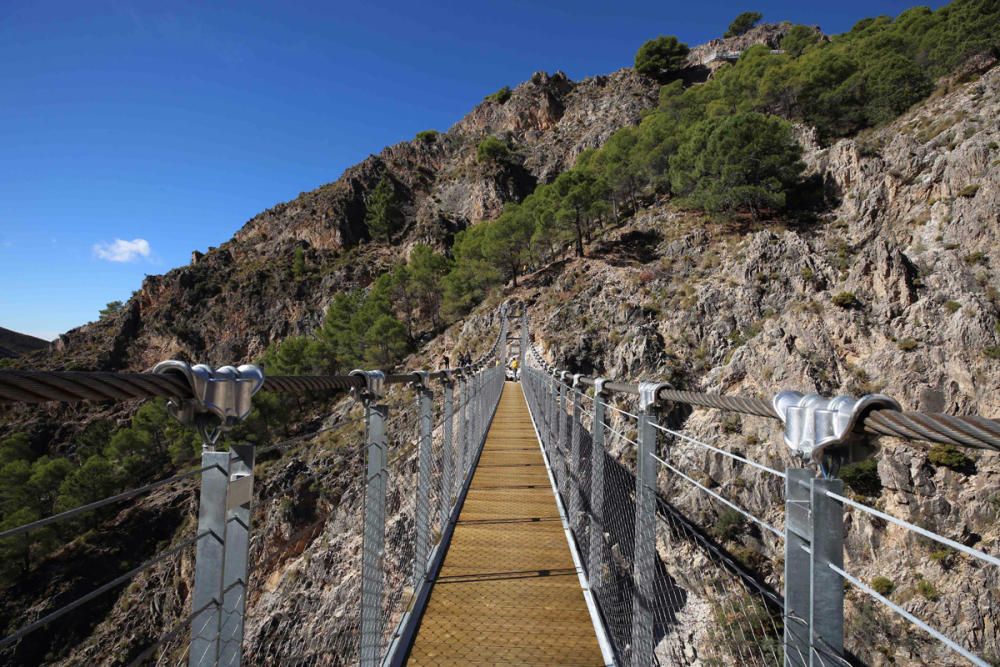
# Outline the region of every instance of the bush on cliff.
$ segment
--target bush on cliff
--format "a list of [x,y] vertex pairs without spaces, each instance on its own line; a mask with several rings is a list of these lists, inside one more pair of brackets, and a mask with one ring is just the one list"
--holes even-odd
[[634,66],[636,71],[646,76],[660,80],[675,72],[683,67],[689,52],[688,46],[680,41],[674,36],[661,36],[646,42],[640,47],[635,56]]

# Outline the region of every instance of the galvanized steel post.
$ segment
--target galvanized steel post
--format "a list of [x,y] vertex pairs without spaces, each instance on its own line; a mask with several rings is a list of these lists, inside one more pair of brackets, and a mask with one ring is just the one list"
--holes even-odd
[[630,665],[646,664],[653,658],[653,612],[652,603],[654,595],[653,584],[656,572],[656,540],[655,517],[656,509],[657,463],[653,457],[656,453],[657,433],[656,428],[659,410],[659,390],[667,385],[663,383],[639,382],[638,444],[635,499],[635,537],[633,565],[633,609]]
[[519,368],[524,369],[526,357],[528,341],[528,320],[525,306],[522,311],[522,325],[519,354]]
[[838,479],[812,479],[810,493],[812,539],[810,551],[810,664],[814,666],[833,664],[843,659],[844,605],[844,582],[830,566],[843,569],[843,505],[826,494],[831,493],[839,495],[843,494],[843,481]]
[[566,456],[569,435],[566,420],[566,408],[567,388],[565,380],[566,371],[562,371],[558,383],[558,399],[556,417],[558,421],[557,429],[556,454],[558,490],[564,504],[567,503],[567,482],[568,462]]
[[570,446],[570,467],[572,472],[568,481],[570,487],[569,492],[569,518],[570,526],[574,533],[578,532],[577,525],[581,502],[581,487],[583,480],[580,451],[581,425],[581,402],[578,398],[581,374],[574,374],[572,381],[572,386],[569,390],[572,403]]
[[225,552],[221,594],[222,600],[220,626],[219,665],[241,665],[247,588],[247,579],[253,486],[255,455],[255,446],[243,444],[234,445],[230,449],[229,455],[227,496],[226,501]]
[[550,381],[550,390],[551,398],[549,422],[550,422],[550,440],[548,444],[550,451],[550,460],[552,468],[552,472],[558,484],[557,454],[558,455],[559,434],[558,430],[559,426],[558,414],[559,402],[559,380],[554,372]]
[[459,371],[457,387],[458,391],[458,397],[457,420],[458,426],[456,444],[456,459],[455,474],[456,486],[460,488],[464,477],[465,455],[465,444],[467,437],[467,430],[465,421],[466,409],[466,404],[468,400],[468,382],[466,377],[464,371]]
[[250,519],[253,484],[254,449],[251,445],[233,445],[230,451],[215,451],[215,444],[223,431],[244,420],[251,410],[251,399],[264,383],[264,375],[260,369],[251,365],[213,369],[204,365],[191,366],[181,361],[166,361],[155,365],[153,373],[182,376],[191,388],[192,399],[171,399],[167,409],[180,423],[196,427],[203,439],[201,494],[199,500],[198,533],[201,537],[196,543],[194,587],[192,593],[192,615],[188,665],[200,667],[222,664],[238,666],[241,662],[245,606]]
[[449,373],[442,378],[443,392],[444,396],[443,401],[442,469],[441,484],[441,516],[440,520],[442,531],[448,522],[454,500],[452,487],[454,450],[453,437],[454,405],[454,384]]
[[220,610],[223,572],[225,557],[225,540],[226,506],[230,456],[229,452],[217,451],[207,449],[202,453],[201,466],[207,469],[202,473],[199,503],[198,534],[206,536],[196,542],[194,589],[192,593],[192,607],[196,612],[192,619],[188,665],[192,667],[206,667],[217,665],[220,628]]
[[604,400],[606,396],[604,389],[605,380],[601,377],[594,380],[594,391],[591,452],[590,461],[591,476],[590,481],[590,504],[591,508],[587,562],[590,589],[597,589],[601,584],[603,562],[604,519],[604,471],[605,411]]
[[374,667],[381,662],[383,626],[381,609],[384,583],[383,561],[384,557],[388,442],[385,428],[389,406],[377,403],[383,396],[384,375],[379,371],[352,371],[351,375],[360,375],[365,378],[366,386],[361,395],[366,410],[366,450],[367,468],[365,496],[362,555],[360,664],[364,667]]
[[417,394],[419,426],[417,492],[415,507],[415,537],[413,571],[413,586],[415,590],[419,587],[426,573],[427,561],[429,549],[429,528],[430,520],[429,493],[432,461],[433,393],[429,384],[429,374],[425,371],[414,373],[415,379],[414,386]]
[[784,667],[807,667],[810,662],[810,631],[809,626],[810,612],[810,556],[807,551],[811,538],[810,497],[810,481],[813,476],[809,469],[786,469],[785,494],[784,616]]
[[784,590],[785,601],[784,642],[786,667],[816,666],[840,661],[843,656],[844,591],[842,578],[829,566],[843,568],[843,508],[841,502],[829,497],[828,493],[843,494],[843,481],[834,479],[817,479],[808,469],[786,469],[786,510]]
[[484,369],[478,369],[474,377],[475,389],[474,416],[474,438],[472,444],[473,449],[470,453],[470,466],[482,438],[483,423],[484,383]]
[[806,469],[790,469],[786,471],[785,588],[785,623],[784,642],[786,667],[843,662],[844,582],[832,567],[843,568],[843,505],[829,494],[842,495],[844,482],[832,478],[843,459],[847,458],[861,436],[860,427],[870,410],[901,410],[897,401],[880,393],[856,398],[849,396],[824,397],[816,394],[805,395],[795,391],[783,391],[774,396],[772,404],[784,427],[784,443],[800,458],[815,464],[825,478],[817,479]]

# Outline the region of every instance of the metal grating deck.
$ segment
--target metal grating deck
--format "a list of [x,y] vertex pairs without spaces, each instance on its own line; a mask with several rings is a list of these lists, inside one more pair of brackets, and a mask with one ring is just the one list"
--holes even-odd
[[507,382],[440,573],[420,625],[409,658],[410,665],[605,665],[567,542],[545,466],[520,385]]

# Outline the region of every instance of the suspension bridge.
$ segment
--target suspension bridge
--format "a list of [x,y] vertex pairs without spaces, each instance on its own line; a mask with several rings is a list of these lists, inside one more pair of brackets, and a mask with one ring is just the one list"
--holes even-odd
[[[23,615],[3,619],[0,661],[10,664],[364,665],[713,665],[998,664],[997,594],[999,559],[984,546],[916,524],[846,490],[837,475],[842,463],[869,455],[866,439],[885,436],[996,453],[1000,446],[1000,423],[984,417],[906,412],[890,396],[826,397],[782,390],[769,399],[682,391],[655,380],[632,383],[568,372],[550,365],[532,337],[528,313],[503,306],[494,315],[500,332],[484,355],[468,367],[400,373],[360,370],[341,376],[267,376],[256,366],[212,368],[168,360],[147,373],[0,371],[0,405],[167,398],[172,415],[202,435],[202,463],[194,469],[0,532],[0,545],[27,539],[35,530],[129,503],[166,487],[196,483],[197,518],[187,536],[81,594],[33,603]],[[254,485],[262,457],[289,450],[351,423],[364,427],[359,466],[339,504],[349,514],[338,525],[347,564],[324,572],[322,586],[338,590],[332,609],[306,596],[281,601],[290,624],[315,627],[295,645],[271,641],[257,607],[267,594],[253,566],[263,547],[254,530],[268,501]],[[845,540],[847,520],[923,540],[959,556],[986,594],[958,601],[961,616],[982,619],[971,633],[920,615],[928,610],[853,571]],[[139,593],[128,584],[186,555],[194,568],[178,609],[153,620],[158,634],[95,658],[60,663],[50,644],[65,625],[79,621],[97,601]],[[318,429],[275,444],[217,446],[220,435],[246,418],[259,389],[292,396],[348,391],[358,406]],[[693,410],[712,410],[781,423],[783,456],[758,461],[721,441],[708,442],[686,431]],[[907,640],[905,650],[869,646],[877,618]],[[756,546],[739,552],[723,527],[705,525],[704,516],[724,517]],[[722,487],[697,466],[699,459],[724,468],[740,484]],[[506,371],[509,359],[519,360],[517,372]]]

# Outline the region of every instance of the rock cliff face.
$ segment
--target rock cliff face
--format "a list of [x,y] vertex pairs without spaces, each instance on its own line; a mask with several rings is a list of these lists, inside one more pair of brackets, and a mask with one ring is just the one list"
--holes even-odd
[[[395,144],[349,169],[337,181],[270,209],[250,220],[230,241],[203,254],[194,253],[191,265],[148,278],[119,315],[72,330],[60,338],[54,354],[32,357],[32,365],[104,369],[145,369],[165,358],[185,358],[217,364],[252,359],[272,341],[311,330],[320,321],[325,306],[336,292],[364,285],[399,261],[414,243],[425,242],[446,248],[455,232],[480,220],[497,216],[506,202],[520,199],[573,164],[580,151],[601,145],[618,128],[638,122],[642,112],[656,105],[656,84],[627,69],[574,83],[561,73],[550,75],[540,71],[514,89],[506,102],[484,101],[448,131],[434,137]],[[404,203],[407,222],[397,249],[370,242],[364,221],[366,196],[385,174]],[[499,136],[511,145],[515,158],[504,165],[480,164],[475,157],[477,144],[488,135]],[[303,248],[308,274],[298,279],[291,273],[295,248]]]
[[[806,151],[811,170],[824,181],[836,205],[817,222],[788,225],[718,224],[660,202],[593,246],[590,258],[556,265],[526,281],[519,298],[531,303],[536,332],[551,361],[571,370],[619,378],[662,378],[701,391],[767,396],[785,388],[832,394],[888,393],[907,409],[1000,415],[998,350],[1000,205],[1000,69],[993,68],[981,78],[917,108],[889,126],[865,136]],[[855,512],[848,517],[848,570],[865,581],[886,576],[895,585],[894,601],[983,654],[999,656],[997,573],[929,541]],[[1000,545],[997,455],[984,454],[952,467],[933,463],[926,446],[883,438],[877,458],[882,491],[864,500],[889,513],[993,554]],[[849,648],[870,664],[954,664],[955,658],[917,631],[891,620],[856,593],[849,593]],[[671,454],[700,480],[773,523],[782,524],[781,480],[732,467],[732,461],[678,441]],[[698,410],[686,421],[684,433],[779,468],[796,465],[784,448],[778,422]],[[710,526],[723,508],[698,490],[661,476],[674,501],[700,524]],[[749,529],[732,546],[779,559],[781,545]],[[681,580],[695,578],[674,554],[662,554]],[[763,574],[778,588],[778,573],[763,567]]]
[[16,357],[24,353],[48,348],[48,342],[31,336],[0,327],[0,359]]
[[[571,165],[582,151],[601,145],[620,127],[636,124],[657,102],[658,84],[627,68],[574,83],[562,73],[536,72],[529,80],[514,88],[506,102],[485,100],[451,128],[435,137],[398,143],[346,170],[338,180],[256,215],[229,241],[204,253],[194,252],[190,265],[147,279],[118,315],[68,331],[56,342],[53,353],[35,355],[26,363],[34,367],[145,370],[166,357],[218,364],[253,359],[272,341],[313,330],[334,293],[364,285],[399,261],[418,241],[447,248],[454,234],[468,225],[497,216],[506,202],[521,200],[539,183],[550,181]],[[394,248],[370,241],[364,221],[366,196],[385,174],[404,203],[406,226]],[[694,48],[687,79],[696,80],[704,76],[696,60],[711,50],[742,50],[756,43],[776,44],[788,25],[761,25],[743,36]],[[514,158],[504,165],[480,164],[476,159],[476,145],[488,135],[501,137],[512,147]],[[295,248],[302,248],[308,270],[304,276],[292,275]]]

